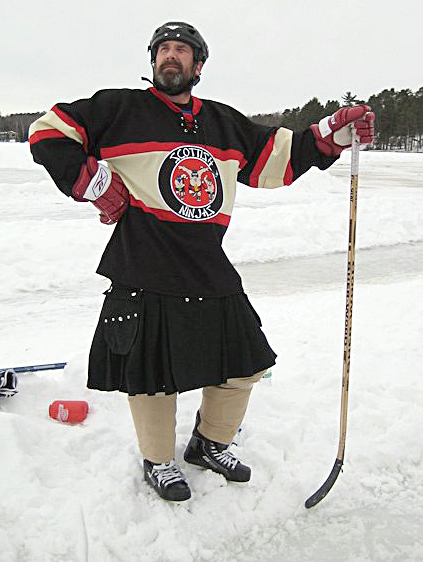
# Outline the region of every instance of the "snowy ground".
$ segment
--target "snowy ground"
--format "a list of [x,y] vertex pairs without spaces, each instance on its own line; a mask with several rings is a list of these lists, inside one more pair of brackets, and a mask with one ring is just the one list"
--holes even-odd
[[[249,485],[228,484],[220,475],[191,469],[181,460],[200,398],[200,391],[181,394],[178,404],[177,459],[187,474],[194,498],[180,505],[170,505],[158,499],[142,480],[135,437],[125,396],[88,391],[85,386],[87,352],[107,282],[93,273],[111,230],[97,222],[95,211],[87,205],[73,203],[57,191],[41,168],[32,163],[27,145],[0,144],[1,280],[0,367],[67,361],[67,370],[21,375],[18,396],[0,402],[1,453],[0,506],[0,562],[306,562],[420,562],[423,558],[423,444],[421,439],[423,390],[423,154],[361,153],[349,417],[345,468],[330,494],[316,508],[305,510],[304,501],[327,478],[337,451],[345,298],[345,261],[349,197],[349,153],[327,173],[312,170],[292,187],[270,191],[239,187],[238,202],[225,243],[226,252],[239,267],[272,346],[280,355],[270,384],[262,380],[253,393],[237,453],[254,469]],[[88,400],[91,410],[84,424],[70,426],[48,419],[48,403],[60,398]]]

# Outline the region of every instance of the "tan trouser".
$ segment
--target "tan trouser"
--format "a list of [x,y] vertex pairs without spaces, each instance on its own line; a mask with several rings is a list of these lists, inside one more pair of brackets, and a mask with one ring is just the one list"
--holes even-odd
[[[142,394],[128,397],[132,415],[138,439],[140,451],[144,458],[156,463],[163,463],[175,458],[175,446],[176,410],[177,394],[166,395],[161,392],[153,396]],[[254,383],[259,381],[264,371],[249,377],[228,379],[227,383],[217,386],[204,387],[200,412],[201,421],[198,428],[199,433],[208,439],[225,444],[230,444],[243,420]]]

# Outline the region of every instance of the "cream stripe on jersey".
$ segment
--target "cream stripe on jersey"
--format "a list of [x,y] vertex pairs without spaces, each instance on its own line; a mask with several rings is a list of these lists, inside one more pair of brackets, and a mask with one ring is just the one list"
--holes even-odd
[[258,179],[258,187],[267,188],[274,188],[284,186],[284,175],[290,159],[293,131],[283,128],[279,128],[276,133],[274,141],[273,149]]
[[67,124],[58,117],[54,112],[50,110],[45,115],[41,117],[31,124],[29,131],[29,136],[30,136],[37,132],[46,130],[55,129],[63,133],[67,137],[81,144],[85,143],[84,142],[83,138],[77,130],[73,127]]
[[[129,191],[136,199],[140,200],[148,207],[156,209],[169,210],[161,195],[158,185],[158,175],[162,164],[170,152],[164,151],[162,152],[149,152],[113,157],[105,159],[111,170],[119,174]],[[237,174],[239,168],[239,164],[238,160],[229,160],[221,161],[214,157],[221,178],[223,190],[223,204],[219,212],[224,214],[231,215],[235,199]]]

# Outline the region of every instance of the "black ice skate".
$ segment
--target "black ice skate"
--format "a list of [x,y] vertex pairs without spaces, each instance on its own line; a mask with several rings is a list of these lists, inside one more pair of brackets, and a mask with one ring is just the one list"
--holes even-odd
[[170,501],[181,501],[188,500],[191,496],[191,491],[180,468],[176,465],[174,460],[161,464],[156,464],[144,459],[144,476],[147,483],[151,485],[162,499]]
[[251,473],[251,469],[247,466],[241,463],[232,453],[228,451],[228,445],[209,440],[200,434],[197,429],[200,422],[200,415],[197,411],[196,421],[192,436],[184,453],[184,458],[187,463],[194,464],[214,471],[221,474],[229,481],[245,482],[250,480]]

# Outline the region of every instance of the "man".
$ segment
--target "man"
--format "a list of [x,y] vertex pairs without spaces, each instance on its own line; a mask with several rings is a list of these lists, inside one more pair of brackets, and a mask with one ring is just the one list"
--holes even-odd
[[271,188],[290,184],[313,165],[325,170],[351,142],[351,127],[354,122],[362,143],[373,141],[373,116],[367,106],[344,108],[300,134],[282,128],[258,126],[228,105],[193,97],[190,90],[198,83],[209,49],[197,29],[183,22],[170,22],[155,30],[149,46],[153,71],[153,87],[146,90],[101,90],[89,99],[59,104],[33,124],[29,135],[34,161],[44,165],[61,191],[79,201],[90,201],[99,209],[101,223],[117,224],[96,271],[111,280],[90,351],[88,387],[106,391],[117,390],[127,393],[142,455],[145,479],[165,500],[180,501],[190,498],[190,487],[175,460],[176,393],[203,387],[203,398],[184,457],[186,462],[216,471],[231,481],[249,481],[251,471],[227,449],[245,414],[252,386],[275,361],[275,356],[260,328],[261,322],[242,289],[241,279],[220,247],[230,220],[237,181],[253,187]]

